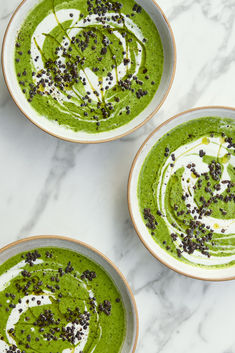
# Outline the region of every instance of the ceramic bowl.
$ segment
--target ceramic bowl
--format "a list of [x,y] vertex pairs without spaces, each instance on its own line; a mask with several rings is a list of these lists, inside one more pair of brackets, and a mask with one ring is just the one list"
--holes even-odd
[[207,107],[203,108],[199,108],[187,111],[177,115],[171,118],[156,128],[142,145],[137,154],[132,165],[129,177],[128,192],[128,201],[130,214],[136,231],[140,239],[153,256],[171,269],[181,274],[194,278],[205,280],[218,281],[234,279],[235,277],[235,266],[230,267],[223,269],[208,269],[197,266],[193,266],[179,261],[170,255],[154,241],[144,223],[140,212],[137,194],[137,188],[140,171],[145,160],[145,159],[152,148],[161,137],[174,128],[183,123],[191,120],[203,117],[214,117],[231,118],[235,119],[235,109],[223,107]]
[[37,126],[48,133],[59,138],[73,142],[86,143],[93,143],[104,142],[117,139],[130,133],[144,124],[154,115],[161,106],[169,92],[174,78],[176,61],[176,53],[174,37],[170,26],[165,16],[159,6],[153,0],[137,1],[148,12],[158,29],[163,45],[165,61],[164,65],[164,69],[160,85],[153,99],[143,112],[127,124],[111,131],[92,134],[80,131],[76,132],[59,125],[43,116],[39,115],[30,105],[21,90],[17,81],[14,65],[14,60],[15,40],[18,32],[24,20],[27,16],[30,10],[33,9],[39,0],[24,0],[17,9],[11,19],[5,34],[2,53],[2,63],[5,80],[10,93],[13,99],[19,108],[26,117]]
[[103,268],[110,276],[120,292],[125,307],[127,331],[125,339],[120,353],[134,353],[136,348],[138,336],[138,315],[135,300],[127,281],[119,270],[110,260],[97,250],[84,243],[70,238],[58,236],[36,236],[34,237],[26,238],[10,244],[1,249],[0,250],[0,265],[10,258],[18,254],[19,253],[32,250],[36,248],[47,247],[55,247],[72,250],[81,254],[89,258]]

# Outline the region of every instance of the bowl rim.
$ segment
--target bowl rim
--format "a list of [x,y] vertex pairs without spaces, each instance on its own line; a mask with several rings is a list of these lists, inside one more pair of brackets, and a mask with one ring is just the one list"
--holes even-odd
[[164,103],[172,87],[175,76],[176,70],[177,55],[176,52],[176,44],[174,34],[171,26],[166,16],[161,8],[155,0],[151,0],[164,19],[168,28],[170,35],[173,47],[173,68],[170,81],[167,89],[161,101],[151,113],[141,122],[135,126],[131,129],[117,136],[104,138],[106,139],[99,140],[97,134],[97,140],[90,141],[89,139],[87,140],[72,139],[64,136],[61,136],[51,131],[35,122],[34,119],[24,112],[24,110],[17,101],[12,91],[9,86],[7,74],[5,68],[4,57],[5,45],[8,31],[15,16],[20,9],[27,0],[22,0],[18,6],[13,13],[9,21],[4,34],[2,45],[1,61],[3,76],[8,90],[12,98],[16,105],[24,116],[31,122],[40,129],[45,132],[52,136],[64,141],[76,143],[87,144],[95,144],[108,142],[119,139],[132,133],[141,127],[151,119],[159,110]]
[[136,323],[136,328],[134,338],[135,336],[133,347],[131,352],[129,353],[134,353],[136,350],[138,341],[139,333],[139,318],[137,306],[135,298],[131,288],[125,277],[120,270],[108,257],[98,250],[92,246],[82,241],[72,238],[66,236],[54,235],[35,235],[37,236],[32,236],[20,239],[16,241],[10,243],[0,248],[0,255],[5,251],[14,246],[16,246],[19,244],[30,242],[31,240],[50,239],[56,239],[63,240],[77,244],[88,249],[97,254],[107,262],[117,273],[125,285],[125,286],[130,297],[131,302],[134,308],[133,313]]
[[156,127],[145,140],[140,147],[137,152],[132,163],[128,179],[127,191],[128,207],[130,216],[135,230],[140,240],[148,251],[149,251],[152,256],[165,266],[179,274],[183,275],[186,277],[194,279],[201,280],[208,282],[223,282],[233,280],[235,279],[235,275],[228,277],[224,278],[220,276],[221,277],[215,278],[207,278],[195,275],[192,275],[183,271],[172,265],[170,265],[159,256],[146,242],[144,237],[139,230],[134,218],[134,214],[132,209],[131,190],[131,184],[133,173],[135,166],[140,154],[144,148],[146,144],[156,132],[169,123],[174,120],[186,114],[195,112],[200,111],[218,109],[224,110],[231,111],[235,112],[235,107],[211,105],[213,106],[203,106],[190,109],[179,113],[168,119]]

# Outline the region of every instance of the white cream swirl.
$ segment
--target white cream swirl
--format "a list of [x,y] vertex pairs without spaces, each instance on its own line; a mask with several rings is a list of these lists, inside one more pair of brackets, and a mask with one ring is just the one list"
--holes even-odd
[[[228,170],[229,165],[235,166],[235,156],[228,153],[227,145],[222,137],[203,137],[180,147],[174,151],[174,155],[175,161],[172,161],[171,155],[167,158],[161,171],[159,180],[154,186],[154,196],[159,210],[165,215],[164,220],[170,232],[180,235],[182,233],[186,236],[180,224],[171,215],[166,209],[166,194],[168,185],[171,178],[180,168],[184,169],[181,181],[181,186],[184,194],[188,195],[185,202],[190,205],[190,210],[199,208],[195,201],[195,193],[194,189],[199,178],[192,173],[191,169],[185,166],[194,163],[197,174],[208,173],[208,163],[204,162],[202,157],[200,157],[200,150],[203,150],[206,155],[212,157],[216,160],[220,159],[223,164],[223,172],[221,176],[221,180],[231,180]],[[209,258],[197,250],[190,254],[184,251],[181,255],[191,262],[203,265],[223,265],[235,260],[235,246],[228,244],[219,245],[219,249],[212,251]],[[213,229],[220,234],[220,240],[235,238],[235,219],[215,218],[205,215],[199,221],[204,224],[206,229]],[[182,248],[182,237],[178,236],[173,242],[178,249]],[[227,184],[220,183],[221,187],[215,194],[220,195],[227,189]],[[229,253],[229,256],[219,256],[221,250],[224,254]],[[171,225],[175,222],[175,226]],[[218,256],[212,256],[217,254]]]
[[[63,23],[67,21],[72,20],[70,27],[60,44],[60,49],[57,54],[58,56],[57,60],[65,65],[65,59],[62,48],[67,48],[71,43],[72,38],[78,36],[80,32],[89,27],[93,27],[100,26],[100,22],[97,19],[97,15],[93,14],[85,18],[80,19],[80,11],[76,9],[62,9],[52,13],[48,14],[37,26],[31,38],[31,51],[32,57],[37,59],[32,61],[32,71],[41,72],[40,78],[35,75],[34,80],[35,85],[40,84],[41,79],[48,79],[47,75],[42,71],[45,69],[42,49],[47,37],[58,25],[58,23]],[[45,83],[44,92],[56,100],[59,104],[60,111],[71,116],[71,112],[65,107],[64,103],[71,103],[71,99],[75,101],[81,99],[88,89],[90,93],[89,97],[96,105],[102,95],[103,101],[107,105],[112,99],[114,95],[104,96],[104,87],[108,80],[108,76],[102,77],[102,85],[100,82],[100,77],[88,67],[84,67],[77,72],[81,80],[85,81],[83,93],[74,86],[70,89],[66,89],[66,93],[62,91],[52,82]],[[133,76],[137,75],[141,66],[143,51],[143,47],[139,44],[143,42],[144,37],[140,29],[132,20],[124,14],[121,14],[125,22],[126,29],[132,33],[137,39],[137,50],[132,53],[125,40],[117,29],[123,29],[122,25],[111,19],[117,15],[111,12],[106,15],[109,26],[109,28],[119,41],[121,44],[120,51],[125,52],[127,58],[131,58],[134,54],[135,70]],[[126,66],[123,61],[116,67],[110,71],[112,75],[113,79],[109,84],[108,92],[121,80],[125,77],[132,64],[132,60]],[[82,113],[72,111],[77,120],[81,120],[96,123],[96,121],[92,121],[85,118]],[[115,112],[111,112],[109,117],[105,120],[110,119],[114,116]],[[69,15],[73,12],[73,18]],[[94,93],[98,91],[98,95]],[[68,100],[68,95],[71,97]]]
[[[18,304],[17,303],[10,313],[6,324],[5,333],[9,344],[2,340],[0,340],[0,352],[4,352],[9,350],[11,345],[17,346],[17,344],[13,337],[9,333],[9,329],[14,329],[19,321],[21,316],[31,308],[36,307],[41,307],[52,304],[52,299],[56,299],[55,294],[49,290],[43,290],[43,295],[36,295],[32,294],[23,296]],[[85,347],[89,337],[89,324],[85,330],[80,324],[69,322],[65,328],[71,327],[75,328],[74,333],[74,337],[78,333],[82,331],[83,333],[81,340],[75,339],[73,348],[64,349],[61,353],[80,353]],[[0,292],[4,292],[11,285],[11,281],[17,278],[22,272],[27,263],[23,260],[8,270],[0,276]],[[77,275],[76,279],[73,275],[73,279],[80,283],[79,284],[87,293],[89,298],[93,298],[94,294],[91,289],[88,289],[85,283]],[[37,269],[37,265],[41,265],[44,261],[41,259],[36,259],[34,262],[33,274],[41,273],[42,269]],[[101,338],[102,330],[100,324],[98,324],[98,327],[100,334],[94,346],[93,352]],[[58,271],[48,268],[47,268],[42,271],[47,272],[53,273],[53,271],[58,272]],[[97,311],[95,313],[97,322],[99,323],[99,319],[99,315]],[[84,306],[86,312],[88,309],[86,302],[84,300]],[[10,302],[10,299],[6,298],[6,304]],[[32,326],[30,331],[34,332],[34,327]]]

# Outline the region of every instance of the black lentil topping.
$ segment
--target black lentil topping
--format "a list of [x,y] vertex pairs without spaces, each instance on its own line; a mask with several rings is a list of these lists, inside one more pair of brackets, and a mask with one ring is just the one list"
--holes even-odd
[[[45,69],[38,72],[33,72],[32,75],[36,80],[30,83],[23,79],[18,83],[23,86],[22,90],[29,103],[33,101],[35,96],[52,96],[57,101],[56,91],[58,90],[65,94],[68,89],[73,89],[74,85],[81,83],[86,87],[86,94],[79,98],[82,115],[92,120],[95,120],[98,129],[103,120],[108,119],[114,110],[118,109],[120,115],[124,114],[128,115],[131,113],[130,109],[123,110],[119,102],[118,92],[123,91],[140,99],[148,94],[148,89],[145,88],[145,83],[150,79],[148,74],[141,80],[136,76],[130,74],[126,77],[122,79],[118,78],[116,55],[113,55],[112,42],[109,36],[117,30],[125,40],[128,48],[128,44],[134,41],[141,46],[141,50],[145,53],[145,48],[144,44],[147,40],[144,38],[141,42],[127,27],[125,21],[125,17],[121,12],[123,4],[119,1],[97,0],[87,0],[87,7],[88,15],[85,19],[83,14],[80,15],[80,21],[83,17],[84,28],[75,36],[70,39],[65,32],[64,40],[67,39],[63,44],[58,43],[54,55],[57,58],[48,58],[45,62]],[[90,47],[98,54],[97,61],[101,62],[106,55],[111,55],[110,71],[116,69],[117,82],[113,89],[117,96],[113,103],[105,101],[103,96],[95,90],[84,70],[85,65],[88,59],[85,54],[86,49]],[[100,81],[99,86],[101,92],[106,92],[114,79],[111,72],[107,76],[106,82]],[[132,13],[126,14],[126,18],[140,15],[142,10],[140,5],[135,4]],[[89,24],[92,15],[96,15],[96,20],[98,24],[102,25],[102,30]],[[124,66],[128,66],[131,62],[127,52],[123,51],[123,62]],[[31,54],[30,50],[24,53],[18,49],[18,55],[16,59],[16,64],[20,62],[20,58],[25,54]],[[26,76],[27,71],[19,72],[17,69],[17,77]],[[92,92],[97,98],[96,107],[90,96]],[[94,66],[91,70],[96,73],[101,70],[98,65]],[[117,23],[118,27],[112,28],[110,25],[110,20]],[[96,47],[101,43],[102,45],[100,52],[97,52]],[[57,40],[49,34],[44,35],[55,41]],[[70,101],[73,99],[72,95],[68,93],[67,97]],[[19,39],[15,45],[17,49],[20,48]],[[33,60],[36,64],[40,57],[36,56]],[[71,19],[75,16],[72,12],[69,15]],[[122,51],[122,43],[120,40],[119,44]],[[82,70],[84,77],[79,76]],[[147,73],[147,69],[143,69],[143,73]],[[154,80],[150,84],[155,85]],[[110,12],[116,14],[111,16]],[[61,57],[66,60],[62,62]]]
[[151,210],[149,208],[145,208],[144,211],[144,219],[148,221],[146,224],[146,228],[147,227],[152,230],[155,230],[157,225],[158,225],[158,224],[155,218],[151,213]]
[[[25,316],[24,320],[35,328],[37,327],[40,334],[35,339],[37,342],[43,339],[49,342],[60,340],[67,341],[74,346],[76,340],[80,341],[89,325],[90,325],[91,313],[98,314],[104,314],[110,317],[112,309],[112,304],[108,299],[99,304],[94,297],[83,298],[87,303],[88,310],[82,311],[79,306],[66,307],[65,311],[61,312],[59,318],[56,313],[48,309],[44,309],[41,305],[45,295],[41,287],[45,285],[44,280],[40,280],[36,273],[31,273],[24,269],[21,273],[23,279],[16,282],[15,287],[16,291],[24,296],[28,296],[33,293],[33,296],[26,300],[27,305],[30,301],[35,302],[41,310],[38,315]],[[58,305],[58,309],[60,301],[63,297],[60,291],[60,284],[61,277],[68,276],[78,277],[70,261],[65,268],[58,267],[56,275],[51,276],[45,287],[52,293],[57,293],[58,300],[51,297]],[[9,353],[27,353],[27,349],[32,349],[31,344],[33,345],[32,338],[30,334],[25,335],[25,330],[21,330],[22,339],[19,343],[25,347],[21,351],[16,345],[12,345],[4,352]],[[12,293],[6,293],[5,295],[8,300],[5,304],[0,304],[1,309],[4,305],[7,312],[17,307],[15,306],[22,303],[22,299],[16,299],[16,295]],[[21,256],[29,266],[33,266],[35,261],[41,258],[41,254],[36,250]],[[96,280],[97,276],[95,271],[85,270],[79,278],[83,281],[91,281]],[[8,331],[9,335],[14,338],[16,334],[15,328],[11,327]],[[46,258],[53,259],[53,251],[47,251],[45,254]],[[61,318],[71,325],[61,325]],[[23,313],[23,309],[19,308],[19,314]],[[115,302],[120,303],[120,298],[117,298]],[[80,325],[81,328],[78,330],[76,325]],[[43,275],[47,275],[44,271]]]
[[[172,227],[176,228],[176,232],[170,234],[172,241],[176,247],[176,252],[178,257],[182,257],[183,252],[189,254],[193,254],[196,250],[210,259],[210,245],[215,245],[213,238],[215,230],[210,227],[205,225],[202,221],[204,216],[209,216],[213,213],[213,208],[218,202],[218,200],[222,201],[225,205],[231,202],[235,202],[235,195],[232,189],[235,185],[231,180],[221,180],[222,172],[222,165],[220,160],[212,160],[208,165],[208,171],[204,173],[200,173],[196,171],[197,166],[193,161],[186,166],[198,180],[197,181],[193,188],[195,192],[201,190],[204,184],[204,189],[206,196],[201,196],[197,205],[197,207],[192,208],[190,203],[188,203],[189,193],[182,194],[182,200],[186,202],[182,209],[176,204],[174,205],[173,210],[184,226],[184,233],[177,233],[178,228],[176,223],[172,223]],[[152,230],[155,230],[158,223],[153,213],[155,212],[149,208],[145,208],[143,211],[144,220],[148,221],[145,226]],[[228,144],[227,149],[235,149],[235,145],[231,137],[226,137],[222,133],[222,136]],[[223,194],[217,194],[223,184],[227,184],[227,188]],[[163,157],[168,158],[171,150],[166,146]],[[219,208],[221,215],[226,216],[228,212],[223,208]],[[169,251],[171,248],[167,242],[163,240],[163,246]],[[199,157],[203,157],[207,154],[203,150],[199,150]],[[157,209],[156,215],[160,219],[164,215]],[[177,240],[179,236],[181,241],[181,246],[176,245]],[[172,161],[175,161],[175,155],[171,154]],[[185,215],[190,215],[190,220],[186,220]],[[150,233],[157,236],[157,231]],[[225,233],[226,229],[222,229],[221,232]]]

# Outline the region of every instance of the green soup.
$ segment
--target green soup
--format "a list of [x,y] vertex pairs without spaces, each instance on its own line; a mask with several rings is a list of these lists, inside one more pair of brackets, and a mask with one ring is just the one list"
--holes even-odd
[[124,308],[120,294],[111,279],[101,267],[89,259],[73,251],[57,248],[40,248],[27,253],[23,253],[11,258],[0,266],[0,348],[0,352],[41,353],[81,353],[119,353],[125,337],[126,325]]
[[160,82],[163,70],[163,48],[157,28],[147,13],[132,0],[119,1],[93,0],[42,0],[29,14],[22,26],[16,39],[15,58],[15,66],[19,84],[27,100],[38,113],[55,122],[75,131],[84,131],[89,133],[102,132],[117,128],[131,121],[145,109],[155,95]]
[[211,268],[232,266],[235,262],[235,149],[235,122],[231,119],[222,119],[218,117],[209,117],[192,120],[175,128],[158,140],[145,160],[140,173],[138,185],[138,194],[140,210],[147,228],[155,241],[171,255],[179,260],[192,265]]

